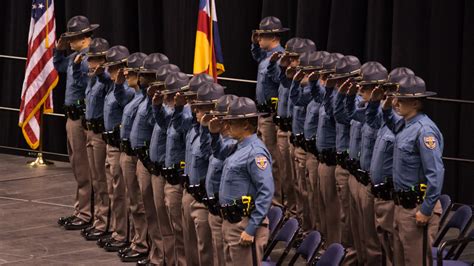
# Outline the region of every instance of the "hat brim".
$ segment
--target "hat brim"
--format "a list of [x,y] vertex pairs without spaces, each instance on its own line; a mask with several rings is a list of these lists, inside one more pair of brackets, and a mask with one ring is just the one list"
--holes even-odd
[[127,58],[117,61],[107,62],[102,65],[105,67],[109,67],[115,65],[122,64],[120,63],[125,63],[127,60]]
[[372,85],[379,85],[384,84],[388,81],[386,80],[373,80],[369,81],[361,81],[357,83],[357,84],[361,86]]
[[94,53],[88,52],[85,54],[89,57],[97,57],[106,56],[106,51],[102,52],[100,52]]
[[303,66],[299,69],[305,71],[317,71],[322,69],[322,67],[314,66]]
[[280,33],[289,31],[291,29],[287,28],[282,28],[278,29],[268,30],[264,30],[258,29],[254,30],[255,33],[262,34],[263,34]]
[[101,26],[98,24],[91,24],[89,27],[80,31],[72,32],[65,32],[59,37],[64,38],[69,38],[81,35],[95,30]]
[[347,73],[337,74],[331,74],[328,78],[328,80],[335,80],[347,78],[354,76],[356,76],[360,74],[360,69],[358,70]]
[[195,101],[190,104],[192,106],[201,106],[212,105],[216,106],[215,105],[217,101],[218,100],[215,100],[211,101]]
[[257,117],[269,114],[267,113],[252,113],[254,114],[240,115],[227,115],[223,117],[222,116],[222,120],[230,120],[245,119]]
[[211,110],[209,113],[209,115],[224,117],[225,116],[229,113],[225,112],[223,112]]
[[335,70],[333,69],[320,69],[322,70],[318,70],[314,73],[322,75],[323,74],[330,74],[335,73]]
[[422,98],[429,97],[437,95],[437,93],[430,91],[426,91],[422,93],[408,94],[403,94],[395,92],[390,95],[396,98]]
[[125,71],[133,72],[137,72],[138,74],[139,68],[132,68],[126,67],[122,69]]

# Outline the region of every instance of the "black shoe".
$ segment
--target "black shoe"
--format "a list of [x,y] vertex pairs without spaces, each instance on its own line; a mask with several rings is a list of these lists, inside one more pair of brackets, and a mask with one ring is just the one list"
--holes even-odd
[[117,255],[120,257],[121,257],[125,254],[129,253],[132,249],[131,246],[127,246],[129,247],[126,247],[122,249],[119,250]]
[[103,238],[109,236],[110,236],[111,233],[102,231],[101,230],[93,229],[83,237],[89,241],[96,241],[101,238]]
[[147,258],[142,260],[141,260],[137,262],[137,266],[152,266],[156,264],[151,263],[149,259]]
[[92,225],[88,226],[87,228],[81,229],[81,235],[84,237],[91,231],[96,228]]
[[107,241],[103,247],[107,252],[117,252],[129,246],[129,243],[125,241],[119,241],[112,238],[110,238],[108,242]]
[[64,224],[64,228],[67,230],[80,230],[88,227],[92,224],[90,222],[79,219],[81,218],[76,217],[75,218],[69,221]]
[[111,235],[107,235],[107,236],[102,237],[98,239],[96,243],[99,247],[103,248],[107,242],[109,242],[111,239]]
[[75,218],[77,217],[73,215],[70,216],[68,216],[60,217],[57,222],[59,226],[60,225],[63,226],[68,222],[74,219]]
[[124,262],[137,262],[144,259],[148,258],[148,252],[142,253],[137,252],[133,250],[131,250],[131,251],[125,254],[124,253],[122,257],[121,255],[121,261]]

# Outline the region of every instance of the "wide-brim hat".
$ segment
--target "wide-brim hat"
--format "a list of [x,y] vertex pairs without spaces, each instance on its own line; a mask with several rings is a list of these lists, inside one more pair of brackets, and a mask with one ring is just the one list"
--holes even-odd
[[367,80],[365,81],[363,80],[359,82],[358,83],[359,86],[377,85],[379,85],[387,83],[387,80],[385,79],[381,79],[383,80]]
[[103,64],[104,67],[108,67],[124,63],[126,63],[127,59],[128,58],[125,58],[120,60],[109,62],[107,62]]
[[67,28],[68,30],[62,34],[61,35],[62,38],[69,38],[81,35],[96,30],[101,25],[97,24],[90,24],[88,18],[84,16],[75,16],[69,20],[67,24]]
[[343,79],[355,76],[359,76],[360,74],[360,69],[359,69],[346,73],[341,73],[337,74],[333,72],[328,78],[328,80],[334,80]]
[[122,69],[124,70],[138,73],[140,67],[141,65],[142,67],[144,59],[148,56],[145,54],[140,52],[136,52],[132,54],[130,54],[127,58],[127,66]]
[[265,34],[280,33],[289,31],[289,28],[286,28],[282,27],[282,24],[279,18],[273,16],[269,16],[262,19],[259,25],[259,29],[254,30],[255,33],[261,34]]
[[433,96],[437,94],[437,93],[431,91],[427,91],[425,83],[422,79],[416,76],[407,76],[400,80],[398,84],[398,90],[390,95],[397,98],[423,98]]
[[230,103],[228,108],[227,115],[223,116],[221,120],[229,120],[246,119],[258,117],[263,115],[267,115],[267,113],[262,113],[258,112],[255,102],[251,99],[246,97],[238,97]]

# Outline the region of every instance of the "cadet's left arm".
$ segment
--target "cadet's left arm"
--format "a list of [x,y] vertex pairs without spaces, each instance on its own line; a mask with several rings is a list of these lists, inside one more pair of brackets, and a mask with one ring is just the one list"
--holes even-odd
[[255,205],[255,209],[252,211],[249,222],[245,230],[247,234],[254,236],[257,229],[261,224],[265,218],[270,208],[274,191],[274,183],[272,173],[272,163],[269,155],[263,151],[253,154],[248,158],[247,167],[251,178],[251,182],[256,186],[256,193],[254,201]]
[[426,216],[430,216],[435,205],[440,195],[443,184],[444,176],[444,167],[442,159],[443,141],[441,134],[436,134],[435,131],[429,128],[422,128],[417,141],[420,154],[423,173],[424,177],[426,178],[427,186],[425,197],[423,202],[420,208],[420,212]]
[[352,120],[352,119],[362,123],[366,122],[365,121],[365,114],[366,108],[364,107],[365,108],[356,107],[356,95],[347,95],[345,105],[346,112],[348,117]]

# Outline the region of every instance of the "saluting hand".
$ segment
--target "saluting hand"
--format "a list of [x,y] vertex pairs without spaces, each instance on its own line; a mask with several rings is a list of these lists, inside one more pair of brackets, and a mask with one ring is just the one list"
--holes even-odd
[[65,39],[62,37],[60,37],[56,42],[56,49],[59,50],[66,50],[68,47],[69,42]]
[[349,79],[347,80],[339,87],[338,92],[342,94],[347,94],[347,93],[351,87],[352,89],[353,85],[355,87],[350,81]]
[[252,244],[254,240],[254,236],[252,236],[248,234],[244,231],[241,234],[240,240],[240,244],[243,246],[248,246]]
[[280,65],[282,67],[288,67],[290,64],[290,58],[287,54],[283,54],[285,55],[281,56]]
[[315,81],[319,79],[319,74],[316,73],[316,71],[311,72],[308,76],[308,81]]
[[125,77],[124,70],[122,69],[120,69],[117,74],[117,79],[116,77],[115,83],[120,85],[124,83],[126,78]]
[[200,124],[205,127],[208,127],[209,126],[209,122],[213,119],[214,116],[210,114],[205,114],[201,119]]
[[304,78],[305,74],[302,70],[298,70],[300,71],[297,71],[293,78],[294,81],[300,81]]
[[258,44],[259,40],[259,34],[255,31],[253,31],[251,37],[251,42],[255,44]]
[[355,95],[358,91],[358,87],[355,85],[351,85],[353,86],[349,87],[349,89],[347,93],[349,95]]
[[74,60],[74,63],[77,64],[81,63],[84,57],[84,54],[77,54]]
[[269,62],[275,62],[281,57],[281,53],[277,52],[274,52],[271,56],[269,60],[271,61]]
[[389,96],[384,100],[382,102],[382,109],[387,110],[392,108],[394,98],[393,96]]
[[152,104],[158,106],[156,105],[161,105],[163,102],[163,94],[162,94],[158,91],[156,91],[152,99]]
[[222,119],[221,121],[218,117],[214,117],[209,121],[208,125],[209,131],[212,133],[220,133],[223,127]]
[[381,101],[383,99],[384,95],[384,91],[380,87],[376,87],[372,92],[371,94],[370,101],[374,102]]
[[186,104],[186,100],[185,96],[180,93],[176,93],[175,98],[174,96],[175,105],[178,106],[184,106]]
[[294,76],[296,72],[296,68],[294,67],[289,66],[289,68],[288,66],[285,72],[286,77],[289,79],[293,79]]
[[101,74],[104,73],[104,67],[100,66],[96,67],[94,71],[94,75],[96,75],[96,76]]

